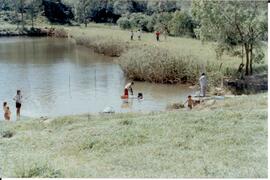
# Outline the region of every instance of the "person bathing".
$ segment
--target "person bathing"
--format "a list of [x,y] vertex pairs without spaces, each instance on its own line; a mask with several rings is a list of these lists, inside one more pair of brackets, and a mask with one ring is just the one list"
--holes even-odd
[[133,95],[133,91],[132,87],[134,84],[133,80],[132,82],[131,82],[127,84],[126,85],[124,91],[124,96],[128,96],[129,94],[129,90],[132,96]]

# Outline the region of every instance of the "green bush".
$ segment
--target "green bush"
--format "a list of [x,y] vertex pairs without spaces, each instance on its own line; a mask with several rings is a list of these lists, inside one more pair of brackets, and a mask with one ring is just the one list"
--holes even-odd
[[169,23],[169,29],[172,35],[173,34],[175,36],[186,36],[195,37],[194,29],[195,27],[195,23],[192,19],[192,18],[188,13],[184,11],[185,12],[180,11],[176,11],[173,15],[173,17]]
[[117,23],[120,28],[125,29],[130,29],[131,28],[131,24],[129,19],[126,17],[122,17],[118,19]]

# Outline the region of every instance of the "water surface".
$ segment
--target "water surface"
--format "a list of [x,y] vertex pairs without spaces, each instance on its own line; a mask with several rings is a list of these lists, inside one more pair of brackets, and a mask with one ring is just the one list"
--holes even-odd
[[[22,115],[31,117],[50,116],[56,116],[87,113],[95,113],[103,111],[104,107],[111,106],[117,112],[141,111],[145,112],[152,111],[160,111],[165,109],[168,103],[183,101],[187,95],[194,92],[186,86],[180,85],[165,85],[142,82],[136,82],[134,87],[135,93],[142,92],[145,98],[142,102],[135,99],[131,100],[127,103],[123,102],[120,97],[123,93],[123,88],[127,82],[120,67],[115,63],[113,59],[105,56],[94,53],[89,49],[80,46],[76,46],[72,41],[64,39],[40,38],[0,38],[0,97],[1,103],[7,101],[11,108],[14,120],[15,110],[15,104],[12,99],[15,95],[17,89],[21,89],[24,98],[22,108]],[[4,114],[1,110],[0,114],[1,120]]]

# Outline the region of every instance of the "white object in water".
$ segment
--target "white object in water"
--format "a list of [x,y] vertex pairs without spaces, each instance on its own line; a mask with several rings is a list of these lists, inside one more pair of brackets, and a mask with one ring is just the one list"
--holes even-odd
[[214,99],[219,100],[224,100],[225,97],[223,96],[214,96]]
[[115,113],[115,110],[110,106],[108,107],[106,107],[103,111],[103,113]]

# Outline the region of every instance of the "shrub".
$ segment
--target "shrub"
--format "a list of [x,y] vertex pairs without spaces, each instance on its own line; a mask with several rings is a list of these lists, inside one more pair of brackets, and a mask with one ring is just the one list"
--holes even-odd
[[120,28],[125,29],[130,29],[131,28],[131,24],[129,19],[126,17],[122,17],[118,19],[117,23]]
[[9,130],[8,130],[1,132],[1,136],[4,138],[9,138],[13,137],[15,133]]
[[172,34],[176,36],[186,36],[195,37],[194,29],[195,27],[195,23],[192,19],[192,18],[188,13],[184,11],[185,12],[180,11],[176,11],[173,15],[173,17],[169,23],[169,29]]

